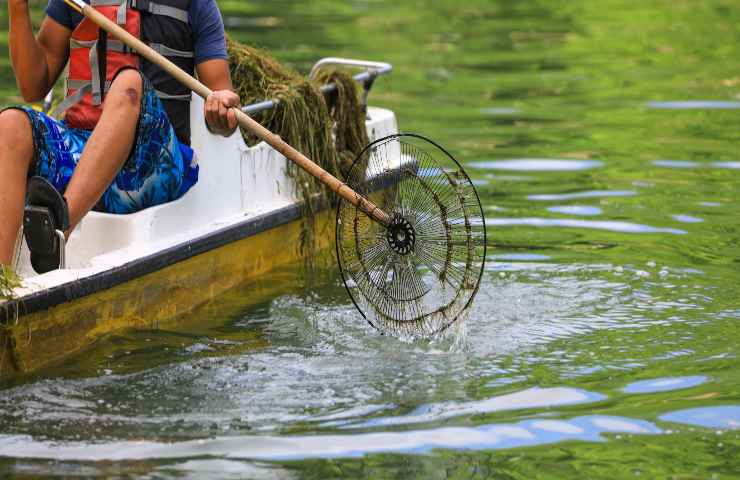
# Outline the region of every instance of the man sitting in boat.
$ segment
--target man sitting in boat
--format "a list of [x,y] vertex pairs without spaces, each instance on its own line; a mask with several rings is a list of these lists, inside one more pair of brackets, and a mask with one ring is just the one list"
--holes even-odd
[[[9,38],[11,60],[20,92],[27,102],[38,102],[50,91],[69,60],[66,97],[56,110],[63,122],[26,106],[14,107],[0,113],[0,264],[10,265],[22,219],[34,269],[40,273],[58,268],[64,241],[56,232],[70,233],[90,209],[122,215],[178,199],[197,181],[197,165],[191,165],[189,100],[192,93],[155,65],[143,59],[59,0],[50,0],[38,35],[34,38],[27,0],[9,0],[10,25]],[[191,74],[196,72],[200,80],[215,92],[205,101],[205,117],[209,131],[228,137],[238,126],[231,107],[239,106],[239,98],[232,90],[223,22],[215,0],[85,0],[95,8]],[[44,205],[36,217],[30,208],[24,216],[24,197],[31,204]]]

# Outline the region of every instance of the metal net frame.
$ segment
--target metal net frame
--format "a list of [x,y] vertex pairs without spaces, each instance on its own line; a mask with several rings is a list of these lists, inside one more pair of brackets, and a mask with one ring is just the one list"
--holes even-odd
[[408,338],[431,337],[445,330],[463,315],[477,293],[485,266],[486,252],[485,218],[478,195],[471,180],[460,164],[443,148],[429,139],[415,134],[397,134],[374,141],[358,156],[346,176],[345,182],[363,196],[372,197],[379,207],[393,218],[390,225],[386,226],[372,220],[362,211],[348,202],[340,202],[337,208],[336,248],[338,261],[347,291],[364,318],[382,333]]

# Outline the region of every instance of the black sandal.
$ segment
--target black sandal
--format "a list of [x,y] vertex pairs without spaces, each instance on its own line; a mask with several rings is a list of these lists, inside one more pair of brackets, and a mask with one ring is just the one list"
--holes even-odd
[[35,271],[40,274],[65,267],[65,239],[64,232],[69,229],[69,215],[66,201],[60,192],[48,181],[44,177],[33,176],[28,183],[23,225],[24,237],[31,253],[31,264]]

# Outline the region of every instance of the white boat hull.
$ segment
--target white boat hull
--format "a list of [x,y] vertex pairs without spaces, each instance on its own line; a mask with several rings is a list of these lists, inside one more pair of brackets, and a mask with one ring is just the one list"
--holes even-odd
[[[191,108],[192,143],[200,169],[199,182],[179,200],[129,215],[116,215],[92,212],[87,215],[70,236],[66,251],[66,268],[39,276],[31,269],[27,247],[22,243],[17,269],[24,285],[15,292],[21,297],[74,281],[89,277],[188,242],[243,221],[299,203],[293,179],[287,175],[287,159],[264,142],[252,147],[247,146],[238,132],[228,138],[213,135],[206,130],[203,115],[203,100],[194,95]],[[368,107],[367,131],[371,141],[398,132],[394,113],[384,109]]]

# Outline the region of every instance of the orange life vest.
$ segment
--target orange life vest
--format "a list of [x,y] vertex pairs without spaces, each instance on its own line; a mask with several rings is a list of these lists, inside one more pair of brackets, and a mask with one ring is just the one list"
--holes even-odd
[[[57,112],[65,111],[64,121],[71,127],[92,130],[101,116],[104,97],[116,75],[124,68],[134,68],[140,70],[149,78],[163,103],[181,141],[189,144],[189,111],[190,91],[153,64],[147,62],[121,42],[113,38],[87,18],[83,18],[72,33],[70,41],[70,58],[65,101],[58,107]],[[147,0],[91,0],[90,5],[104,15],[190,73],[194,73],[194,54],[192,50],[192,34],[188,20],[188,0],[160,0],[156,2]]]
[[[122,69],[127,67],[140,68],[139,56],[129,51],[127,47],[119,41],[111,38],[94,23],[85,17],[72,34],[70,44],[70,61],[67,82],[67,98],[74,102],[66,111],[65,120],[73,128],[93,129],[100,117],[102,111],[101,104],[105,93],[116,74]],[[97,10],[111,20],[117,23],[134,36],[140,38],[140,13],[127,7],[125,0],[122,5],[93,5]],[[105,68],[105,74],[101,75],[102,68]]]

